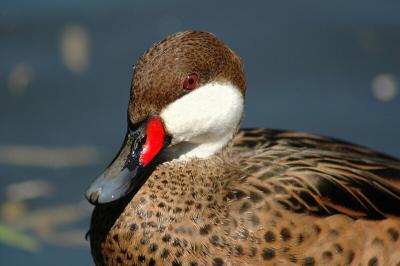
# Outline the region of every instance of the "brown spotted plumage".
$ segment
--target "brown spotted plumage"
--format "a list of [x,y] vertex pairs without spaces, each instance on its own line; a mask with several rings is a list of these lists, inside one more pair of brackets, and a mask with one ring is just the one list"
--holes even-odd
[[[142,182],[134,187],[128,195],[116,201],[95,206],[89,233],[93,258],[97,265],[258,265],[400,265],[400,161],[366,148],[329,138],[305,133],[260,129],[239,131],[225,148],[213,155],[204,159],[179,160],[163,157],[142,175]],[[136,75],[132,83],[133,90],[128,113],[132,123],[139,121],[152,112],[158,113],[164,105],[182,96],[173,93],[167,100],[162,94],[169,91],[156,88],[162,84],[157,79],[151,84],[144,85],[142,80],[160,66],[149,65],[148,61],[155,60],[157,65],[169,65],[175,54],[168,49],[177,49],[187,59],[184,64],[191,64],[190,55],[211,45],[216,52],[203,57],[194,70],[187,66],[175,66],[177,75],[168,76],[168,72],[161,74],[179,85],[187,72],[201,72],[207,79],[233,79],[242,66],[235,55],[211,34],[198,32],[185,32],[170,37],[150,49],[141,59],[135,71]],[[232,82],[245,93],[245,82],[240,76]],[[153,94],[140,95],[150,88],[154,90]],[[238,64],[223,71],[232,61]],[[150,97],[159,97],[160,101],[151,102],[155,100]],[[180,47],[182,39],[184,44],[188,49]],[[141,107],[141,98],[146,103]]]

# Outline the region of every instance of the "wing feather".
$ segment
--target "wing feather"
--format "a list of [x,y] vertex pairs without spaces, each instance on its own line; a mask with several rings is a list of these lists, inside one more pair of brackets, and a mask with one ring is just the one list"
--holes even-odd
[[330,215],[336,213],[343,213],[355,218],[362,217],[373,219],[380,219],[390,216],[400,216],[400,161],[395,158],[361,146],[335,139],[306,133],[263,129],[246,129],[240,131],[234,142],[234,149],[241,158],[241,167],[246,174],[246,182],[250,183],[255,182],[260,190],[272,191],[271,196],[287,208],[297,212],[305,211],[318,215]]

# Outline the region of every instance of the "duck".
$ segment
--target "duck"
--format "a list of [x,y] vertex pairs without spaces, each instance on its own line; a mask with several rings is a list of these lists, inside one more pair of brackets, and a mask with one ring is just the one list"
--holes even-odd
[[93,259],[96,265],[169,265],[173,266],[270,265],[400,265],[400,161],[393,157],[362,146],[332,138],[309,133],[261,128],[240,129],[244,111],[244,101],[247,89],[242,61],[227,45],[211,33],[203,31],[186,31],[173,34],[156,43],[141,56],[134,67],[127,113],[127,131],[122,146],[116,156],[101,175],[90,185],[85,195],[94,208],[88,233]]

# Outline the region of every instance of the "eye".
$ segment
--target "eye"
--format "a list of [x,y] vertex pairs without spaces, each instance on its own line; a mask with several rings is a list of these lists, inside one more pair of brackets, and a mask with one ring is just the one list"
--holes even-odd
[[199,79],[197,74],[193,73],[193,74],[188,75],[185,79],[183,83],[183,88],[186,90],[191,90],[195,89],[198,85],[199,83]]

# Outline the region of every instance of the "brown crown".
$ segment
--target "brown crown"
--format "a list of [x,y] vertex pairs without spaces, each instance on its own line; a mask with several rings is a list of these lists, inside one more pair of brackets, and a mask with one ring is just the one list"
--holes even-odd
[[221,41],[212,34],[207,32],[193,31],[187,31],[174,34],[155,44],[141,56],[136,65],[131,84],[131,93],[128,111],[128,117],[132,123],[137,123],[145,119],[151,114],[159,114],[162,109],[170,103],[188,93],[181,87],[186,76],[192,73],[198,74],[200,81],[200,85],[213,81],[229,81],[236,85],[244,95],[246,90],[246,85],[243,71],[243,67],[238,56]]

